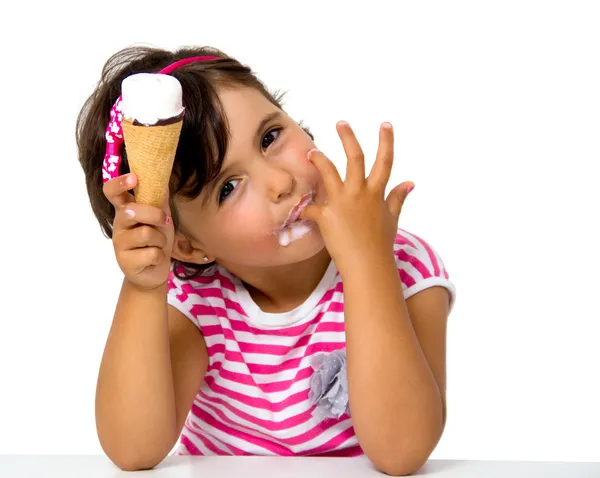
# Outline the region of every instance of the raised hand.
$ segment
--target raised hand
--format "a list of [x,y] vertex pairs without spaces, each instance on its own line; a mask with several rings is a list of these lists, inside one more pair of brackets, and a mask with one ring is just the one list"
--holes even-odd
[[338,122],[337,127],[347,158],[347,170],[346,181],[342,180],[333,162],[317,149],[309,151],[309,158],[321,173],[328,197],[326,205],[309,205],[302,211],[301,218],[312,220],[317,223],[328,251],[342,275],[359,261],[371,261],[392,256],[394,239],[397,231],[399,218],[405,199],[414,186],[412,182],[404,182],[397,186],[385,197],[385,190],[391,174],[394,153],[393,148],[394,137],[392,125],[384,122],[380,128],[378,150],[376,160],[369,176],[365,179],[365,167],[364,154],[349,124],[345,122]]

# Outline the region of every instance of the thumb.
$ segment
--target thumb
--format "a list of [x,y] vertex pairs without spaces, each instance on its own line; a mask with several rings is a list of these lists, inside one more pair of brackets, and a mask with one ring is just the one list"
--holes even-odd
[[403,205],[408,195],[414,187],[414,183],[410,182],[407,183],[403,183],[397,186],[390,192],[386,201],[389,209],[394,218],[398,219],[401,213]]
[[319,220],[321,215],[320,207],[315,205],[307,205],[302,211],[299,217],[304,220],[311,220],[319,224]]

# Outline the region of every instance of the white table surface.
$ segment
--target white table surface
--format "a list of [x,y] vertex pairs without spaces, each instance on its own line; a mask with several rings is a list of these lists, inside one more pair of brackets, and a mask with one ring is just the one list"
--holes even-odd
[[[132,473],[121,471],[104,456],[100,455],[87,456],[79,455],[70,456],[48,455],[0,455],[0,478],[114,478],[140,476],[150,476],[160,478],[268,478],[272,477],[297,478],[362,478],[387,476],[375,471],[366,457],[346,458],[272,457],[207,457],[169,456],[156,469]],[[414,476],[433,476],[437,478],[468,478],[472,477],[493,478],[600,478],[600,463],[491,461],[431,460]]]

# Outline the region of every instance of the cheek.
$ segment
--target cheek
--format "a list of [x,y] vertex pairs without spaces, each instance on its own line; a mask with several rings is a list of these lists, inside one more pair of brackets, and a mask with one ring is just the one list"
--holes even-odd
[[242,198],[221,217],[222,230],[225,236],[233,242],[238,242],[242,239],[250,242],[254,242],[263,240],[272,227],[272,219],[266,212],[264,201],[261,201],[257,194],[253,194],[252,191],[244,191]]
[[281,154],[286,160],[292,162],[297,165],[308,165],[312,164],[308,161],[307,154],[310,150],[316,147],[310,137],[302,130],[299,128],[293,132],[295,133],[289,135],[286,141],[284,150]]
[[225,228],[221,230],[222,239],[218,244],[222,257],[227,257],[234,262],[245,263],[249,261],[263,260],[271,254],[278,243],[277,237],[271,233],[271,229],[272,225],[264,222],[260,222],[262,218],[257,218],[255,213],[241,217],[237,216],[232,216]]

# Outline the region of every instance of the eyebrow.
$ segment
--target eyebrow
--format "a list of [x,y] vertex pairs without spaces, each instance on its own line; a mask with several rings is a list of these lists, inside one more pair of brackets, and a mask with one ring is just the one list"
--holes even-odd
[[[221,181],[233,168],[235,163],[222,169],[215,178],[206,185],[206,193],[201,205],[205,206],[208,201],[213,195],[217,186],[219,185]],[[266,115],[261,121],[257,127],[253,139],[253,143],[257,143],[266,125],[273,120],[281,116],[281,110],[277,110]]]

